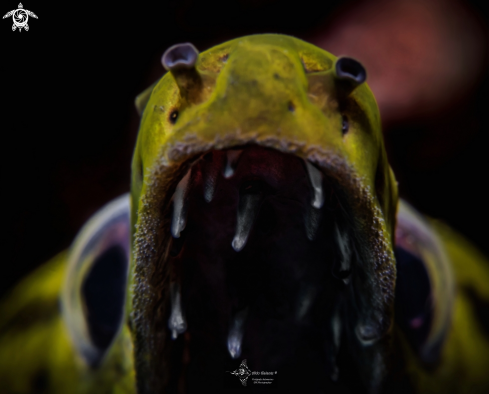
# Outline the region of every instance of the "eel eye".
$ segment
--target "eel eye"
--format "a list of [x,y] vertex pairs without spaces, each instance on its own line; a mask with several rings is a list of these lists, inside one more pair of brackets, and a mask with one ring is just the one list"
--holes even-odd
[[342,117],[342,131],[343,135],[347,133],[349,129],[349,124],[348,119],[344,114]]
[[177,110],[175,110],[170,113],[169,119],[172,124],[175,124],[177,120],[178,117],[178,113],[179,114]]

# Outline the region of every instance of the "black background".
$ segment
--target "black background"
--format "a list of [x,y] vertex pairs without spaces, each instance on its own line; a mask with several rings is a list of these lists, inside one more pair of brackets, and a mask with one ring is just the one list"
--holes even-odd
[[[21,277],[69,245],[79,228],[101,205],[129,189],[130,162],[139,120],[133,105],[134,97],[162,75],[163,70],[155,65],[166,48],[176,43],[191,41],[201,50],[242,35],[268,32],[289,34],[306,39],[328,20],[339,5],[349,7],[356,1],[325,1],[315,4],[306,1],[289,3],[277,0],[253,1],[203,1],[181,0],[113,6],[101,1],[94,5],[81,2],[24,2],[24,7],[36,13],[40,19],[29,18],[30,31],[13,32],[11,18],[0,21],[2,114],[1,119],[2,241],[0,295]],[[487,70],[477,88],[463,103],[423,118],[385,126],[385,132],[389,158],[399,181],[402,195],[427,214],[444,220],[472,240],[489,255],[489,215],[487,191],[489,163],[488,76]],[[465,2],[484,21],[488,15],[477,2]],[[2,2],[2,15],[16,8],[17,2]],[[448,146],[456,146],[447,154],[436,154]]]

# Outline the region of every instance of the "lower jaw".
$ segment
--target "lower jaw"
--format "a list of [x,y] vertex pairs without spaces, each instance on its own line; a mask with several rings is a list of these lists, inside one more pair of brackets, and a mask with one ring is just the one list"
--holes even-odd
[[[275,377],[279,392],[318,391],[343,393],[364,391],[354,353],[347,343],[352,339],[356,316],[355,292],[350,276],[355,280],[354,266],[359,264],[351,221],[346,203],[340,196],[342,192],[331,178],[322,179],[323,203],[319,209],[313,206],[317,199],[307,165],[299,158],[254,146],[245,148],[230,176],[225,170],[235,153],[214,151],[212,161],[207,157],[194,164],[188,178],[190,187],[185,197],[186,223],[175,228],[175,194],[172,208],[164,212],[162,223],[172,228],[173,238],[159,249],[159,264],[152,276],[157,302],[153,303],[153,327],[158,333],[152,370],[161,370],[151,378],[157,391],[186,393],[201,392],[203,388],[210,388],[215,392],[228,392],[225,386],[226,371],[234,371],[242,360],[246,358],[251,371],[277,372]],[[242,202],[251,194],[255,196],[251,226],[244,243],[236,244],[241,212],[247,211]],[[223,161],[218,173],[212,198],[209,198],[207,171],[214,171],[215,159]]]

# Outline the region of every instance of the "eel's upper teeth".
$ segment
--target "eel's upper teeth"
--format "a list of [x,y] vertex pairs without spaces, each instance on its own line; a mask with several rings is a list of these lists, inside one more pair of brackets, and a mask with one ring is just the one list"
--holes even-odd
[[257,209],[262,197],[260,194],[245,194],[240,196],[239,204],[238,208],[236,229],[232,244],[233,249],[237,252],[241,251],[245,245],[249,236],[256,214]]
[[175,283],[170,283],[171,307],[171,313],[170,317],[168,321],[168,326],[172,333],[172,339],[176,339],[178,335],[186,331],[187,327],[187,324],[182,312],[181,303],[181,297],[180,288],[179,284]]
[[216,188],[219,171],[219,167],[217,163],[216,163],[214,159],[215,153],[211,153],[212,157],[211,161],[205,163],[204,178],[204,198],[208,203],[212,201]]
[[311,206],[309,206],[308,205],[305,219],[306,233],[306,234],[309,240],[313,241],[316,237],[316,233],[318,229],[320,221],[321,211]]
[[305,162],[310,181],[313,188],[314,193],[314,197],[312,201],[312,206],[317,209],[319,209],[323,206],[324,202],[324,195],[322,186],[323,174],[307,160],[304,160]]
[[183,231],[186,225],[187,215],[186,196],[189,183],[190,175],[190,171],[188,171],[186,175],[181,179],[176,188],[175,192],[173,196],[173,212],[171,228],[171,233],[174,238],[179,238],[181,231]]
[[[341,260],[341,271],[345,272],[350,271],[351,267],[351,251],[348,236],[346,233],[340,231],[337,225],[335,223],[335,237],[342,257]],[[350,280],[350,276],[342,279],[345,284],[348,284]]]
[[241,355],[244,324],[248,313],[248,307],[239,312],[235,315],[231,324],[231,328],[228,337],[227,345],[229,353],[233,359],[237,358]]
[[226,163],[223,175],[225,179],[229,178],[234,175],[235,170],[237,166],[237,163],[241,154],[242,154],[243,150],[229,150],[225,153],[227,154],[226,159]]

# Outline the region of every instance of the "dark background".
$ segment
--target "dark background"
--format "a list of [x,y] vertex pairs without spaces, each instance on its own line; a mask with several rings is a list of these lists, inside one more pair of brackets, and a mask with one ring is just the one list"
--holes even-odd
[[[367,68],[369,84],[377,97],[384,122],[384,133],[391,163],[399,182],[401,195],[426,214],[442,219],[465,235],[489,255],[489,214],[487,192],[489,161],[487,13],[478,2],[451,0],[421,0],[322,1],[319,6],[307,1],[291,3],[278,0],[199,1],[181,0],[113,7],[107,4],[24,2],[24,8],[33,11],[40,19],[29,18],[30,31],[12,32],[12,18],[0,20],[2,113],[1,120],[2,248],[0,283],[0,295],[26,274],[69,245],[79,228],[104,203],[129,190],[131,154],[136,138],[139,119],[133,105],[134,97],[162,75],[160,57],[166,48],[176,43],[190,41],[201,50],[242,35],[271,32],[289,34],[312,42],[337,55],[350,55],[360,60]],[[2,2],[2,15],[18,7],[16,1]]]

